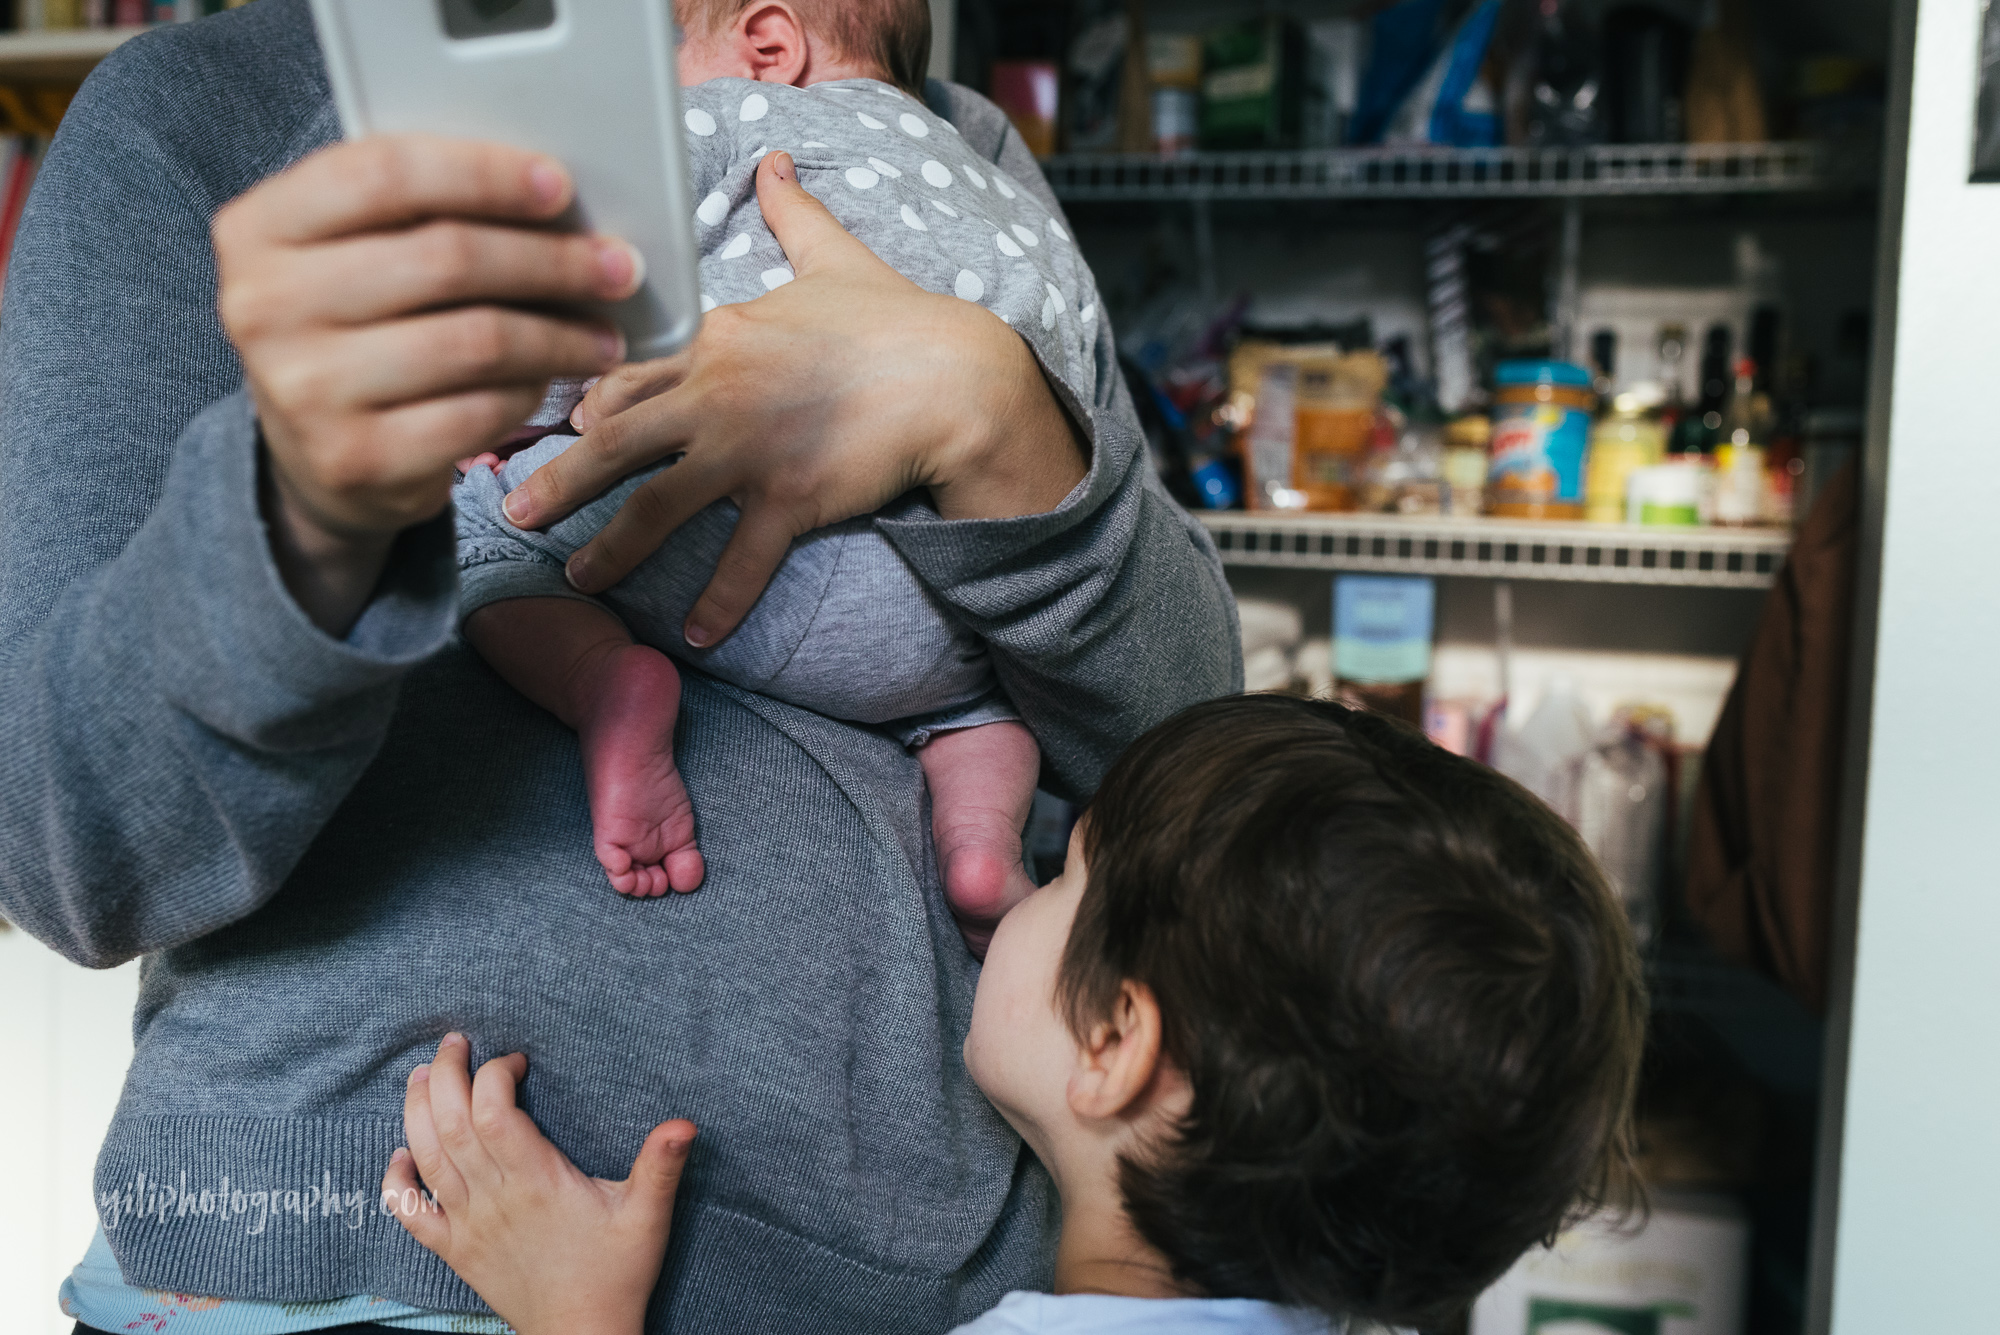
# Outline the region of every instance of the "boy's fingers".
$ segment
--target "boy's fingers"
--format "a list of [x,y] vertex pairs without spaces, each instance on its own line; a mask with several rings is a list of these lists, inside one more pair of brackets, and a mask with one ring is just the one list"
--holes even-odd
[[877,265],[887,267],[867,246],[849,233],[825,207],[799,184],[791,155],[779,152],[767,154],[757,171],[757,192],[761,212],[796,274],[803,278],[809,269],[840,260],[866,258]]
[[455,1208],[467,1198],[462,1178],[439,1142],[430,1102],[429,1066],[420,1066],[413,1070],[406,1086],[405,1119],[405,1134],[415,1165],[428,1189],[449,1208]]
[[688,643],[697,648],[713,645],[732,633],[753,608],[788,553],[796,532],[775,510],[753,504],[745,509],[708,585],[691,612],[683,632]]
[[472,1183],[489,1180],[495,1175],[494,1166],[473,1119],[471,1082],[468,1070],[468,1043],[460,1034],[446,1034],[430,1067],[428,1080],[431,1115],[437,1130],[438,1143],[461,1177]]
[[659,1210],[669,1217],[697,1132],[695,1125],[684,1119],[677,1119],[660,1125],[651,1132],[635,1159],[628,1181],[636,1197],[646,1208]]
[[422,1245],[441,1255],[448,1245],[450,1229],[446,1216],[425,1200],[412,1153],[400,1147],[393,1155],[383,1180],[382,1195],[403,1227]]
[[487,1152],[505,1169],[522,1163],[524,1151],[546,1142],[531,1120],[517,1105],[518,1084],[525,1076],[528,1064],[524,1054],[514,1053],[487,1061],[477,1073],[472,1086],[472,1114],[474,1125]]

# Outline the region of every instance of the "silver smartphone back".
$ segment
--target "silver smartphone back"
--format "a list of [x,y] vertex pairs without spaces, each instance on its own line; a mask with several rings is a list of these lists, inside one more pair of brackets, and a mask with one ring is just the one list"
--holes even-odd
[[572,171],[578,203],[564,225],[622,237],[636,246],[646,260],[646,282],[633,297],[594,310],[624,331],[632,361],[667,355],[690,342],[699,324],[699,283],[677,82],[671,0],[310,0],[338,110],[350,139],[376,133],[417,132],[506,143],[555,157]]

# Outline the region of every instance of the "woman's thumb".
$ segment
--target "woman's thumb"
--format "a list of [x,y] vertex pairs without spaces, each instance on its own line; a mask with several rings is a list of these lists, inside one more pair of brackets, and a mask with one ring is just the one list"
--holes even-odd
[[679,1119],[658,1125],[649,1135],[634,1161],[629,1182],[639,1195],[670,1212],[697,1132],[693,1123]]
[[795,273],[800,274],[831,259],[841,249],[854,246],[871,255],[798,180],[795,164],[789,153],[775,152],[766,155],[759,166],[756,183],[759,203],[765,221],[786,254]]

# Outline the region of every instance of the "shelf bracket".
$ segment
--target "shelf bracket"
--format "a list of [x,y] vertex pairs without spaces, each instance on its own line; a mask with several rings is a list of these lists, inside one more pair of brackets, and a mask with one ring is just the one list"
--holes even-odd
[[1570,198],[1563,202],[1560,240],[1556,268],[1551,285],[1550,331],[1551,335],[1551,356],[1557,361],[1575,361],[1580,346],[1577,331],[1580,320],[1580,275],[1582,232],[1582,205],[1580,199]]

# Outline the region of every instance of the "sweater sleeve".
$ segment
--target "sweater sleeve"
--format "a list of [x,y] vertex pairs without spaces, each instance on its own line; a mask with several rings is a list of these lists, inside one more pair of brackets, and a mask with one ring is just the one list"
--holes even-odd
[[344,642],[321,634],[292,603],[277,574],[257,505],[260,444],[239,368],[217,322],[209,220],[216,205],[281,162],[311,112],[310,93],[275,137],[237,126],[238,136],[271,149],[235,180],[168,144],[185,98],[171,96],[170,49],[141,38],[88,82],[52,146],[21,226],[7,282],[0,370],[0,696],[0,912],[76,962],[100,967],[197,938],[254,912],[272,896],[376,753],[395,705],[400,676],[444,644],[452,626],[455,585],[449,518],[404,534],[376,597]]
[[[915,570],[988,643],[998,678],[1043,748],[1046,787],[1064,796],[1087,800],[1122,749],[1151,727],[1187,706],[1242,690],[1242,666],[1235,605],[1217,551],[1203,528],[1167,495],[1152,466],[1144,435],[1118,365],[1109,318],[1099,318],[1094,350],[1096,377],[1087,420],[1079,423],[1091,440],[1091,467],[1085,480],[1052,513],[1009,520],[948,522],[916,507],[880,525]],[[1019,136],[990,104],[962,87],[932,83],[931,105],[952,117],[966,137],[1060,217],[1060,207]]]

